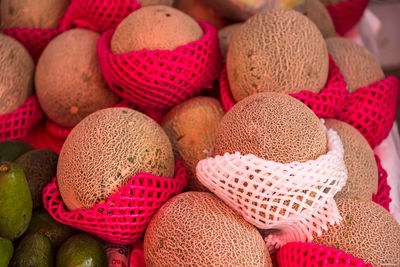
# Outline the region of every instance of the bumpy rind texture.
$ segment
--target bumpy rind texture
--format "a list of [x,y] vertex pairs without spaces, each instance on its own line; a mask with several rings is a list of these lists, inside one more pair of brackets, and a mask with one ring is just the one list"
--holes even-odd
[[233,98],[238,101],[252,94],[262,92],[298,93],[303,90],[309,90],[313,92],[320,92],[326,84],[328,74],[329,60],[326,45],[322,35],[314,23],[309,19],[297,11],[282,9],[272,9],[256,15],[245,22],[232,39],[227,56],[227,72]]
[[172,198],[159,209],[150,222],[144,237],[144,252],[147,267],[158,266],[253,266],[272,267],[270,256],[266,250],[265,244],[260,234],[255,227],[248,223],[215,196],[206,192],[186,192]]
[[158,5],[154,5],[141,8],[125,18],[118,26],[115,31],[111,41],[111,51],[118,54],[145,49],[150,50],[173,50],[179,46],[187,44],[191,42],[199,40],[203,35],[203,31],[197,22],[188,15],[177,9],[168,6]]
[[0,33],[0,110],[0,114],[9,113],[20,107],[27,99],[32,92],[33,85],[34,65],[33,61],[28,52],[19,42],[6,35]]
[[313,21],[318,28],[322,34],[324,38],[333,37],[337,36],[333,22],[331,16],[330,16],[328,11],[324,5],[319,1],[321,0],[306,0],[303,7],[303,11],[302,13],[308,17],[311,21]]
[[296,161],[300,162],[315,159],[319,156],[327,152],[327,141],[325,132],[322,124],[318,118],[308,107],[298,100],[288,95],[270,92],[253,95],[239,102],[227,113],[226,113],[216,131],[214,155],[224,155],[225,152],[233,153],[239,152],[243,155],[252,154],[264,159],[284,163]]
[[118,97],[109,90],[101,74],[97,59],[96,48],[97,41],[100,36],[98,33],[84,29],[74,29],[65,32],[54,39],[47,45],[38,62],[35,77],[35,83],[37,96],[42,109],[49,118],[58,124],[65,127],[73,127],[86,116],[100,109],[112,106],[118,102]]
[[333,119],[326,119],[325,124],[328,129],[332,128],[338,133],[342,141],[344,150],[344,159],[348,174],[348,178],[346,184],[335,196],[335,198],[356,198],[364,200],[372,200],[372,195],[377,192],[378,186],[378,169],[373,151],[366,139],[362,136],[363,135],[350,125],[341,121]]
[[154,5],[165,5],[172,6],[172,5],[174,2],[174,0],[137,0],[137,2],[143,6]]
[[327,38],[326,41],[328,51],[331,56],[340,70],[347,85],[347,90],[351,93],[362,87],[368,86],[375,82],[386,78],[379,63],[368,50],[352,41],[344,38],[337,37]]
[[71,210],[79,208],[89,209],[96,203],[106,200],[108,196],[114,193],[133,176],[141,172],[146,172],[154,175],[166,177],[174,177],[174,158],[171,144],[168,137],[160,126],[148,116],[128,108],[108,108],[93,113],[80,122],[71,132],[63,145],[59,158],[57,169],[57,179],[61,195],[66,206]]
[[230,44],[234,34],[235,34],[242,24],[243,23],[235,23],[223,28],[218,32],[220,49],[223,56],[225,59]]
[[188,182],[188,190],[201,191],[208,191],[198,180],[196,176],[196,166],[198,162],[208,156],[208,152],[212,150],[214,146],[216,128],[217,128],[224,114],[224,110],[217,99],[209,97],[198,96],[178,105],[169,111],[160,124],[170,139],[176,158],[182,161],[188,171],[190,178]]
[[376,267],[385,266],[400,266],[400,226],[388,211],[374,202],[354,199],[337,199],[336,202],[343,220],[340,224],[332,225],[328,225],[328,230],[323,232],[321,236],[316,236],[312,242],[320,245],[331,246],[342,250],[346,253],[352,253],[354,257],[363,259],[365,263],[369,263]]

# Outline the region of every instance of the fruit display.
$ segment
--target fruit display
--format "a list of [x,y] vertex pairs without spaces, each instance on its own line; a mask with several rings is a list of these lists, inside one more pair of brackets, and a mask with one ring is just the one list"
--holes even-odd
[[361,18],[369,0],[43,0],[0,0],[0,266],[27,266],[60,267],[65,266],[156,267],[179,266],[347,267],[400,266],[400,225],[391,206],[392,174],[385,169],[387,159],[376,150],[391,137],[399,101],[400,80],[393,76],[386,76],[379,62],[370,51],[344,36]]

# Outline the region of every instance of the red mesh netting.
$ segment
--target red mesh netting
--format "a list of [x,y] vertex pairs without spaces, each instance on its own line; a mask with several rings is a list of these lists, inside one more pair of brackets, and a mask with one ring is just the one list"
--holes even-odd
[[36,97],[32,95],[17,109],[9,113],[3,114],[0,115],[0,142],[6,140],[17,139],[21,139],[28,136],[33,127],[42,119],[43,115]]
[[387,180],[388,175],[385,169],[384,170],[381,164],[380,159],[376,154],[375,156],[376,161],[378,168],[378,186],[377,193],[373,195],[372,200],[383,207],[390,212],[389,205],[391,201],[390,194],[391,187],[388,185]]
[[340,35],[344,35],[348,31],[356,25],[361,18],[368,4],[369,0],[347,0],[335,5],[330,5],[326,7],[331,17],[335,27],[336,32]]
[[132,245],[132,248],[130,254],[129,267],[146,267],[146,265],[144,257],[143,243],[144,241],[142,237],[141,239],[136,242]]
[[348,266],[357,267],[372,267],[372,264],[365,264],[363,260],[355,258],[352,254],[346,254],[343,250],[338,250],[332,247],[327,247],[322,245],[318,245],[311,243],[296,242],[292,242],[285,245],[277,252],[277,258],[279,266],[284,267],[308,267],[313,266],[336,267],[344,267]]
[[161,206],[165,202],[171,197],[181,192],[186,185],[187,181],[187,176],[186,169],[178,162],[175,169],[175,179],[156,176],[145,173],[138,174],[132,178],[114,194],[110,196],[104,204],[96,204],[93,208],[86,210],[79,209],[72,211],[67,210],[63,203],[62,199],[56,184],[56,178],[43,189],[43,198],[44,206],[53,218],[62,223],[95,235],[109,242],[124,245],[131,244],[140,239],[146,228],[152,216]]
[[150,51],[145,49],[121,54],[113,54],[110,49],[110,42],[113,34],[113,30],[107,31],[100,37],[97,47],[99,62],[104,78],[112,91],[122,98],[127,100],[137,105],[148,108],[167,109],[176,105],[191,97],[204,88],[212,88],[213,81],[218,78],[222,65],[222,58],[219,46],[219,41],[216,28],[209,24],[200,22],[202,28],[204,33],[203,37],[198,40],[185,45],[180,46],[174,50],[156,50]]
[[46,131],[47,131],[52,135],[55,137],[62,139],[66,139],[70,132],[71,132],[72,128],[69,128],[61,126],[49,119],[46,119],[45,125]]
[[59,154],[61,150],[62,146],[64,142],[64,139],[58,138],[52,135],[46,131],[45,127],[45,123],[43,122],[34,127],[30,134],[24,138],[20,139],[28,143],[36,149],[48,149],[52,150],[56,153]]

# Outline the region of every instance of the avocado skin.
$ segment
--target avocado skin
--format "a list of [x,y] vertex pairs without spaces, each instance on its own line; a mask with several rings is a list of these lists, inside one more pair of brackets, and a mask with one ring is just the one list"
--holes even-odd
[[5,161],[13,161],[21,155],[25,153],[34,149],[32,146],[25,142],[17,140],[6,140],[1,142],[0,143],[0,162]]

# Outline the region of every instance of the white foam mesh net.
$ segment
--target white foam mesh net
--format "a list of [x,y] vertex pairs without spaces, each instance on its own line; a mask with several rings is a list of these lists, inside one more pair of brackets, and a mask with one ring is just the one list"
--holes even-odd
[[338,223],[342,220],[333,197],[345,185],[347,178],[347,170],[343,158],[343,148],[342,143],[338,135],[334,130],[325,128],[328,141],[328,152],[314,160],[303,162],[280,163],[259,158],[253,154],[242,155],[238,152],[232,154],[226,153],[222,156],[209,157],[199,162],[196,170],[197,176],[201,183],[213,192],[228,205],[244,217],[248,222],[261,229],[268,229],[265,240],[271,252],[288,242],[297,241],[308,242],[312,240],[312,233],[321,234],[322,230],[326,230],[328,224]]

